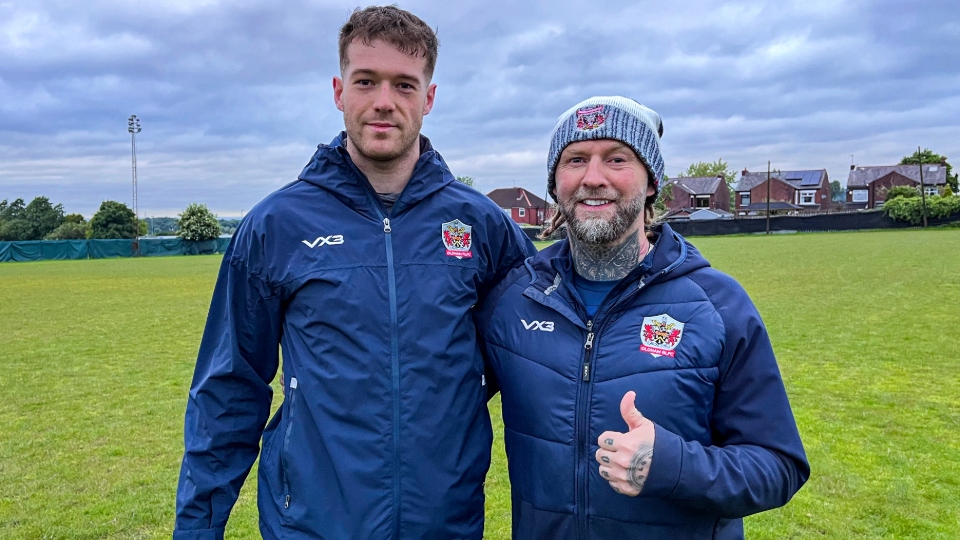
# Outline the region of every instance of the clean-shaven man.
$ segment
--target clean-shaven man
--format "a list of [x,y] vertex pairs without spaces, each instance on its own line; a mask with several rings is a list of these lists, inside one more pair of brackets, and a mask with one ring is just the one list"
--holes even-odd
[[[483,480],[489,464],[491,432],[485,405],[484,363],[476,339],[473,308],[504,275],[533,252],[532,244],[490,199],[457,181],[421,131],[423,117],[432,110],[436,87],[431,81],[439,44],[433,31],[419,18],[395,7],[373,7],[355,11],[340,31],[340,76],[333,79],[334,101],[343,114],[346,131],[318,149],[297,180],[268,196],[247,215],[224,256],[201,345],[186,411],[185,448],[177,497],[176,540],[220,540],[241,486],[259,454],[259,528],[264,539],[481,539],[483,531]],[[286,400],[266,427],[272,396],[270,383],[278,371],[278,345],[282,345]]]
[[490,294],[478,320],[501,392],[512,493],[515,539],[743,539],[742,517],[786,504],[809,477],[809,468],[765,327],[747,294],[735,280],[711,268],[697,250],[666,224],[654,224],[653,208],[664,172],[660,148],[662,121],[657,113],[625,97],[595,97],[579,103],[561,115],[553,133],[548,159],[548,187],[560,210],[552,228],[565,224],[568,238],[544,250],[513,272]]

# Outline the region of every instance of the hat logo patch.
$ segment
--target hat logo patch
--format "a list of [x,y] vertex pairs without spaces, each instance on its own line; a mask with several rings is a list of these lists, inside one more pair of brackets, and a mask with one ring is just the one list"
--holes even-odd
[[588,107],[582,108],[576,111],[577,119],[577,130],[588,131],[596,129],[603,125],[607,117],[604,111],[604,105],[599,105],[594,107]]
[[459,259],[468,258],[472,258],[472,227],[456,219],[454,221],[443,223],[441,227],[441,238],[446,250],[446,255],[456,257]]
[[682,338],[685,324],[674,319],[666,314],[643,318],[641,333],[641,344],[640,351],[648,353],[655,357],[666,356],[673,358],[676,352],[675,350]]

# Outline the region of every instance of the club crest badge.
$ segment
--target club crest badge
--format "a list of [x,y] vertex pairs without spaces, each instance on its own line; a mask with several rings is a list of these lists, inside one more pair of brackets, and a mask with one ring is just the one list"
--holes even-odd
[[472,227],[463,223],[458,219],[450,222],[443,223],[441,227],[442,241],[446,249],[446,255],[456,257],[459,259],[468,258],[472,258],[472,253],[471,249],[472,243]]
[[640,351],[648,353],[655,357],[664,356],[675,357],[675,350],[681,341],[683,334],[684,324],[665,314],[644,318],[641,331],[641,344]]
[[603,104],[599,106],[582,108],[576,111],[577,117],[577,128],[582,131],[589,131],[598,128],[604,124],[606,117]]

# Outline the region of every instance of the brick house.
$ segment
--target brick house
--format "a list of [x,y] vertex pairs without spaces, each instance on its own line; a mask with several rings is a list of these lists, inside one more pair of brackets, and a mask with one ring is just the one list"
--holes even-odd
[[500,188],[487,193],[487,196],[509,215],[515,223],[539,226],[552,217],[553,211],[550,204],[543,199],[523,188]]
[[[848,176],[846,201],[843,207],[854,209],[869,209],[882,207],[889,189],[896,186],[908,186],[917,188],[920,184],[920,165],[866,166],[862,167],[853,165]],[[946,168],[944,164],[923,164],[923,177],[924,189],[927,195],[936,195],[941,193],[947,183]]]
[[[828,209],[831,199],[831,191],[828,173],[824,168],[819,170],[780,171],[770,172],[770,202],[785,203],[777,206],[784,209],[800,211],[817,211]],[[738,216],[765,210],[767,196],[767,172],[750,172],[745,169],[736,187],[735,209]]]
[[681,177],[669,179],[661,188],[661,193],[664,193],[663,200],[669,214],[681,213],[683,209],[690,209],[690,212],[705,208],[729,211],[730,201],[730,191],[723,175],[707,177]]

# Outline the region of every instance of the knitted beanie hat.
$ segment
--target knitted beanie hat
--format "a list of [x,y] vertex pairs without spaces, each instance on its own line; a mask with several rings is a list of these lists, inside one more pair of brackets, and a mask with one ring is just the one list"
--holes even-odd
[[560,156],[564,148],[571,143],[587,140],[608,139],[617,140],[631,147],[646,167],[655,192],[652,199],[658,197],[663,176],[664,164],[660,149],[659,139],[663,132],[662,122],[659,114],[631,99],[618,96],[600,96],[590,98],[575,105],[560,116],[553,132],[548,158],[548,192],[556,200],[555,190],[556,186],[555,173]]

